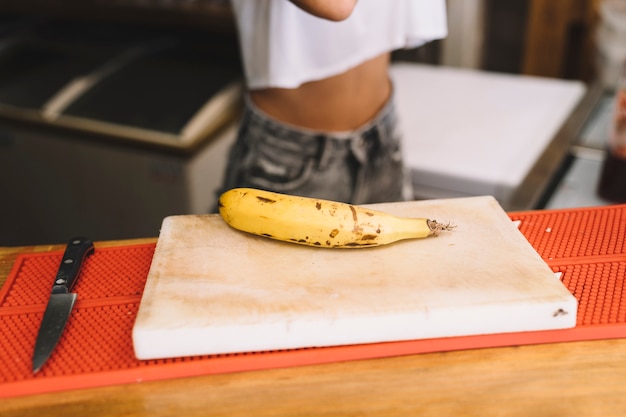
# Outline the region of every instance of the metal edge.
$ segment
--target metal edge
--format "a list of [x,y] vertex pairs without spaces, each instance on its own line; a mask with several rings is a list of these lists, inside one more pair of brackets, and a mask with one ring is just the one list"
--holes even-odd
[[594,82],[588,88],[586,92],[574,110],[535,163],[521,184],[504,206],[506,211],[520,211],[536,209],[540,209],[545,198],[551,187],[562,178],[570,156],[569,149],[574,144],[604,92],[604,88],[600,82]]

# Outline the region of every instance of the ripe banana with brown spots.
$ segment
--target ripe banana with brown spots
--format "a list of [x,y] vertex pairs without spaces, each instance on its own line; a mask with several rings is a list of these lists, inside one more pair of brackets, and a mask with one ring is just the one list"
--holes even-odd
[[423,238],[436,235],[445,230],[451,230],[453,226],[424,218],[412,218],[400,217],[367,208],[334,201],[289,195],[249,188],[236,188],[225,192],[219,198],[219,213],[226,223],[236,229],[257,235],[292,243],[327,248],[363,248],[383,245],[406,239]]

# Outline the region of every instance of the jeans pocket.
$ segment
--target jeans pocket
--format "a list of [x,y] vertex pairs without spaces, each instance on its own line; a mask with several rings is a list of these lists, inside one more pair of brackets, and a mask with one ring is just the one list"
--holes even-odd
[[287,192],[301,187],[308,182],[313,174],[315,163],[315,155],[311,154],[311,150],[304,146],[300,146],[297,142],[281,139],[269,135],[260,140],[255,142],[244,159],[242,167],[244,173],[244,181],[248,186],[274,190],[280,192]]

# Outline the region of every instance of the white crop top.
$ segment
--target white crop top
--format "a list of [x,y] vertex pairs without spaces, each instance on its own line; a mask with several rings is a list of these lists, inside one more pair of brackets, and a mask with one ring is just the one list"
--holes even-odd
[[359,0],[349,18],[338,23],[313,16],[303,11],[288,0],[231,0],[239,29],[240,42],[247,84],[252,89],[271,87],[294,88],[305,82],[316,80],[339,74],[371,58],[392,50],[416,47],[432,40],[447,36],[446,5],[444,0]]

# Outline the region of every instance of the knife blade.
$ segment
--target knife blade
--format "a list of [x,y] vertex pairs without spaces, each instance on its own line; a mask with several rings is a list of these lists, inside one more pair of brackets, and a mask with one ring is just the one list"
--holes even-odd
[[71,292],[78,278],[83,262],[94,250],[93,241],[83,237],[75,237],[68,243],[56,275],[49,300],[38,333],[32,359],[33,373],[37,373],[50,357],[60,339],[77,297],[76,293]]

